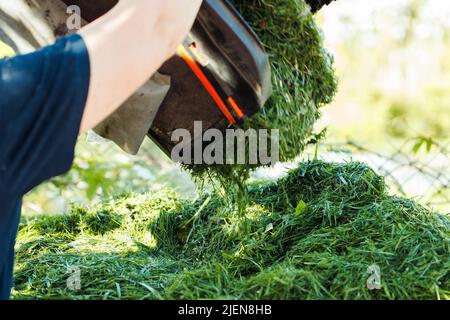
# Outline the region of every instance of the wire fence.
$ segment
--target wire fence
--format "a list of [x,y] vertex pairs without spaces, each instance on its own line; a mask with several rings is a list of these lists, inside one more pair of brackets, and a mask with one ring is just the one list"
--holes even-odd
[[[378,150],[369,143],[362,143],[351,140],[343,141],[328,141],[320,145],[318,156],[321,160],[338,162],[357,161],[366,163],[370,166],[379,174],[385,178],[391,192],[409,198],[413,199],[421,204],[446,213],[450,213],[450,139],[445,141],[435,141],[424,139],[409,139],[402,142],[383,141],[382,146]],[[189,177],[177,167],[172,166],[170,162],[163,161],[160,157],[160,152],[156,152],[154,146],[148,150],[143,150],[140,156],[133,158],[133,168],[142,163],[142,167],[152,168],[156,166],[154,174],[159,171],[176,170],[170,177],[176,186],[181,180],[183,185],[188,185]],[[286,168],[294,166],[296,161],[290,164],[283,163],[272,168],[265,168],[255,174],[256,177],[267,179],[275,179],[282,175]],[[311,149],[297,159],[300,161],[306,157],[311,158],[315,156],[315,150]],[[196,186],[190,181],[188,188],[184,192],[191,195]],[[113,148],[110,142],[106,147]],[[166,182],[169,177],[163,176]],[[118,153],[115,147],[112,151]],[[115,189],[118,183],[114,183]],[[101,179],[102,184],[106,183]]]
[[371,166],[381,175],[385,177],[388,184],[393,192],[405,197],[412,198],[422,204],[450,214],[450,157],[449,153],[450,141],[436,143],[434,141],[432,145],[421,144],[416,141],[407,141],[400,145],[393,145],[388,148],[383,148],[383,152],[373,150],[354,141],[345,141],[336,143],[326,144],[322,146],[321,158],[332,161],[345,161],[352,160],[361,161],[367,163]]

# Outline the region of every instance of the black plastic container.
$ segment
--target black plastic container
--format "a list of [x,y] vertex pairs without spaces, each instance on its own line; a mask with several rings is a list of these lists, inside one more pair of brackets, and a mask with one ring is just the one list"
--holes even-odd
[[[159,109],[148,135],[153,140],[169,155],[177,142],[171,141],[172,132],[177,129],[187,129],[194,138],[194,121],[202,121],[203,130],[214,128],[224,130],[231,125],[240,123],[260,110],[272,93],[270,65],[268,57],[261,42],[241,16],[227,0],[204,0],[192,30],[178,54],[163,65],[159,72],[171,76],[171,89]],[[113,7],[118,0],[62,0],[67,3],[80,5],[83,16],[87,21],[91,21]],[[209,86],[199,80],[199,72]]]
[[[188,38],[184,43],[184,47],[207,78],[229,111],[236,123],[243,121],[260,110],[272,93],[270,66],[268,56],[257,36],[240,15],[228,1],[212,0],[205,0]],[[224,113],[208,91],[182,57],[178,54],[166,63],[159,71],[163,74],[170,75],[172,79],[171,88],[158,113],[148,135],[163,149],[169,154],[176,142],[171,141],[171,133],[177,129],[187,129],[193,138],[194,121],[202,121],[203,130],[214,128],[223,130],[234,124]],[[241,111],[235,111],[236,104]]]

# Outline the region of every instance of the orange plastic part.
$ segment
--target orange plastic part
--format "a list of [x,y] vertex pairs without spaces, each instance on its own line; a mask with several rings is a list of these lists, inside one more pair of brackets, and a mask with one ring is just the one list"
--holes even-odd
[[242,110],[236,102],[232,97],[229,97],[228,100],[229,104],[231,105],[237,116],[241,119],[243,119],[245,116]]
[[181,57],[195,74],[220,109],[231,124],[236,124],[236,121],[233,116],[228,109],[226,105],[216,90],[203,72],[197,64],[196,62],[186,49],[181,44],[178,48],[178,52]]

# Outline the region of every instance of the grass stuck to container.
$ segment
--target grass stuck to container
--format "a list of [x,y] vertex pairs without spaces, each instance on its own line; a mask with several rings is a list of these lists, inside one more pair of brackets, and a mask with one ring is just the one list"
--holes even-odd
[[76,207],[66,214],[59,216],[41,216],[26,218],[20,226],[18,242],[14,299],[202,299],[450,299],[450,222],[448,216],[433,212],[412,201],[388,195],[384,180],[370,168],[360,163],[337,164],[318,162],[305,162],[277,182],[252,186],[249,192],[250,202],[243,215],[238,215],[222,202],[220,195],[212,193],[192,201],[180,199],[170,191],[153,194],[130,194],[91,208]]
[[[272,73],[273,95],[261,111],[244,124],[244,129],[279,129],[279,149],[280,161],[287,161],[296,158],[304,149],[306,145],[314,139],[314,125],[320,117],[320,108],[332,101],[337,89],[337,82],[333,65],[333,56],[324,48],[322,32],[316,24],[309,5],[303,0],[273,0],[269,1],[255,0],[233,0],[232,2],[262,41],[270,57]],[[246,164],[234,165],[186,165],[187,170],[201,182],[207,180],[220,181],[229,192],[239,186],[242,195],[244,181],[248,178],[250,171],[259,165]]]

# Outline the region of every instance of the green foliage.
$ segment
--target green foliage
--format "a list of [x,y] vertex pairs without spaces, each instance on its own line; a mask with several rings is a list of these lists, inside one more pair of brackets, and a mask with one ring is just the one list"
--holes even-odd
[[[431,137],[435,140],[445,142],[449,136],[450,118],[448,114],[450,95],[447,84],[450,80],[449,56],[450,52],[450,39],[446,19],[448,7],[436,2],[416,0],[385,2],[375,1],[356,9],[360,1],[356,0],[334,2],[327,11],[322,13],[324,30],[329,42],[329,47],[339,58],[335,65],[339,80],[339,92],[331,105],[324,110],[329,126],[328,136],[336,141],[352,139],[368,147],[386,151],[389,147],[402,145],[405,141],[421,135]],[[349,11],[355,3],[355,10]]]
[[[66,215],[29,217],[20,226],[17,248],[16,280],[14,295],[16,299],[48,298],[55,299],[195,299],[206,298],[257,299],[450,299],[450,217],[427,210],[412,201],[388,195],[384,180],[370,168],[360,163],[336,164],[315,161],[303,163],[277,182],[252,186],[249,192],[249,204],[242,215],[237,215],[224,204],[220,194],[209,194],[192,201],[181,200],[168,191],[152,194],[132,194],[115,199],[91,209],[76,208]],[[368,266],[377,265],[381,268],[381,289],[372,291],[366,288]],[[69,267],[79,267],[81,271],[81,291],[72,291],[66,285]]]
[[47,213],[58,214],[72,203],[84,204],[91,203],[96,203],[112,196],[127,193],[131,190],[135,192],[148,192],[168,187],[184,195],[192,195],[195,190],[195,185],[190,179],[189,175],[171,164],[169,159],[154,145],[150,141],[146,141],[142,148],[139,156],[130,156],[125,154],[117,147],[109,143],[87,143],[84,138],[80,138],[76,150],[76,156],[72,168],[68,174],[54,178],[38,187],[25,197],[23,214],[30,214]]
[[416,153],[424,146],[425,146],[426,152],[430,152],[433,146],[437,146],[438,145],[436,141],[433,138],[421,136],[416,138],[416,143],[413,148],[413,152]]

